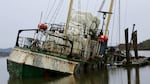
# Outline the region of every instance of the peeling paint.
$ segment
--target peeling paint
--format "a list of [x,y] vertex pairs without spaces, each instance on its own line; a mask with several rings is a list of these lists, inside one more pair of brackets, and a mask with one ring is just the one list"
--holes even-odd
[[14,48],[9,58],[7,59],[13,61],[17,63],[28,65],[37,67],[47,69],[61,72],[73,74],[74,73],[74,69],[75,67],[78,63],[79,62],[69,61],[69,60],[56,57],[48,55],[35,53],[36,52],[30,52],[29,50],[25,50],[17,48]]

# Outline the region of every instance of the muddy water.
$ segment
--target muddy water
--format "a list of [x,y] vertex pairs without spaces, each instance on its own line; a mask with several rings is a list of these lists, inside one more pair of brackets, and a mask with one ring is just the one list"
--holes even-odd
[[[127,68],[123,68],[109,67],[108,69],[104,69],[96,71],[94,71],[86,73],[79,74],[75,76],[71,75],[66,77],[54,77],[46,78],[22,79],[9,79],[9,75],[7,71],[6,61],[6,57],[0,57],[0,84],[150,84],[150,78],[149,80],[150,74],[150,66],[141,67]],[[146,56],[150,56],[150,51],[140,51],[139,54],[142,55]]]

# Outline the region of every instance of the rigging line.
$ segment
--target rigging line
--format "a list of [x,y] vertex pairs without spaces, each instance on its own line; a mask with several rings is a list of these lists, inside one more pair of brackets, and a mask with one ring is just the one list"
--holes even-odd
[[121,33],[120,35],[121,30],[120,32],[121,28],[121,16],[120,18],[121,12],[121,8],[120,4],[121,6],[121,1],[119,0],[118,3],[119,4],[118,7],[119,5],[118,10],[119,13],[118,18],[119,16],[118,21],[120,22],[118,22],[119,34],[119,43],[120,45],[120,40],[121,38],[120,37]]
[[124,24],[125,26],[127,23],[127,9],[128,5],[127,7],[128,3],[127,5],[128,1],[127,3],[128,0],[124,0],[126,1],[125,4],[126,8],[125,6],[125,11],[124,15],[125,13],[124,18],[125,18],[124,21],[125,19]]
[[89,0],[87,0],[86,10],[87,12],[89,1]]
[[105,3],[105,0],[103,0],[99,9],[99,11],[102,11],[103,8]]
[[[65,0],[60,0],[59,4],[58,5],[58,10],[57,8],[58,11],[56,13],[54,18],[52,22],[54,23],[56,19],[57,18],[60,11],[63,5],[64,1]],[[61,3],[61,1],[62,1],[62,2]]]
[[[78,0],[78,13],[77,11],[78,15],[77,19],[78,23],[79,23],[81,16],[80,18],[81,12],[81,0]],[[78,28],[79,30],[79,25]]]
[[56,6],[56,9],[55,9],[53,14],[49,22],[50,23],[54,23],[54,20],[59,9],[60,1],[62,0],[59,0],[59,1]]
[[46,15],[48,12],[48,10],[50,6],[50,0],[48,1],[48,5],[46,11],[44,15],[44,21],[46,21]]
[[[87,12],[88,10],[88,8],[89,0],[87,0],[86,11]],[[87,13],[86,14],[86,22],[88,20],[87,15]]]
[[[105,3],[105,0],[103,0],[98,10],[98,11],[102,11],[103,8]],[[101,14],[99,12],[97,16],[99,16],[99,18]]]
[[60,1],[58,8],[58,12],[57,10],[56,14],[54,18],[54,22],[53,20],[54,23],[57,17],[58,19],[58,15],[61,10],[61,9],[63,6],[64,0],[62,0],[62,4]]
[[[110,42],[111,40],[110,44],[111,43],[110,45],[112,45],[112,40],[114,39],[112,39],[113,37],[113,33],[115,25],[114,26],[115,22],[116,12],[116,6],[117,8],[116,3],[115,1],[114,6],[115,4],[114,11],[113,19],[112,28]],[[105,1],[106,0],[104,0],[104,1]]]
[[78,0],[78,9],[80,12],[81,8],[81,0]]
[[48,16],[47,14],[46,21],[47,21],[52,11],[52,8],[53,10],[57,0],[54,0],[54,1],[50,10],[49,11]]
[[[97,7],[96,3],[97,5],[96,0],[94,3],[94,0],[92,0],[93,2],[93,5],[91,6],[92,10],[91,9],[92,12],[90,13],[94,13],[96,9],[96,5]],[[95,4],[95,5],[94,6],[94,4]],[[92,2],[91,2],[91,3],[92,3]]]
[[[81,0],[78,0],[78,12],[77,10],[78,17],[77,18],[78,24],[77,28],[79,29],[80,28],[79,23],[81,19],[81,15],[80,17],[81,13]],[[78,49],[80,45],[78,45],[77,47]],[[82,30],[81,29],[81,31],[82,31]]]
[[[62,9],[64,6],[66,4],[63,4],[67,1],[65,0],[64,1],[62,5]],[[61,18],[62,14],[60,14],[59,13],[58,18]],[[61,8],[60,12],[62,12],[62,10]]]
[[[95,11],[96,9],[95,13],[100,14],[98,13],[96,12],[99,11],[99,8],[98,8],[100,4],[99,5],[100,1],[101,0],[96,0]],[[104,1],[105,1],[106,0],[104,0]],[[97,16],[98,16],[98,15],[97,14]]]
[[41,12],[40,20],[39,24],[40,23],[42,22],[43,12]]
[[[50,22],[54,22],[55,21],[55,18],[57,16],[57,13],[59,11],[60,8],[59,7],[61,6],[61,2],[62,0],[59,0],[58,4],[57,5],[56,9],[55,9],[53,14],[52,17],[50,18],[49,24]],[[58,11],[57,10],[58,10]]]
[[[118,46],[121,42],[121,35],[120,37],[121,33],[120,35],[121,31],[121,0],[118,0],[118,7],[119,5],[118,10],[118,15],[119,13],[118,17],[120,18],[118,18],[119,24],[118,22],[119,34],[119,42]],[[121,83],[123,84],[122,71],[121,73]],[[118,47],[120,48],[119,45]]]

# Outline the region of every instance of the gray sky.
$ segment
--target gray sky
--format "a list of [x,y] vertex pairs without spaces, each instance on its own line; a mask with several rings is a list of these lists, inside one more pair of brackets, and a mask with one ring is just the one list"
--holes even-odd
[[[17,33],[17,32],[19,29],[23,29],[36,28],[38,23],[39,23],[41,12],[42,11],[45,13],[48,5],[49,0],[4,0],[0,0],[0,36],[1,40],[0,44],[0,48],[3,48],[14,47],[16,39]],[[138,42],[142,42],[143,40],[150,39],[150,32],[149,34],[150,28],[149,30],[150,24],[150,0],[121,0],[121,43],[125,42],[124,41],[124,29],[128,27],[131,33],[133,23],[134,24],[136,24],[136,28],[138,31]],[[97,12],[102,0],[81,0],[81,6],[78,6],[77,4],[79,0],[74,0],[75,2],[75,6],[72,8],[76,9],[80,7],[82,10],[86,11],[90,11],[96,15],[98,15]],[[110,43],[114,44],[118,43],[118,32],[117,28],[118,10],[118,5],[116,5],[116,11],[113,12],[113,16],[112,16],[111,21],[113,21],[113,17],[115,15],[115,23],[113,34],[110,33],[110,35],[113,35],[112,41],[111,43],[109,39],[109,45]],[[61,8],[59,15],[60,18],[62,14],[63,16],[65,18],[61,18],[60,23],[62,19],[62,21],[65,21],[66,18],[64,16],[66,16],[67,5],[69,0],[65,0],[66,5],[65,3],[63,10]],[[107,3],[104,7],[104,10],[106,11],[108,10],[108,6]],[[109,31],[111,32],[112,30],[112,26],[113,24],[111,22]],[[51,4],[49,8],[50,9],[52,5],[53,4]],[[54,0],[50,0],[51,2],[55,1]],[[111,0],[105,0],[109,2]],[[119,0],[114,0],[117,1],[116,3],[118,3],[118,1]],[[47,15],[48,14],[43,14],[43,15]],[[56,0],[56,1],[60,1],[58,0]],[[54,11],[53,9],[52,13]],[[99,16],[102,17],[102,15]],[[50,17],[52,16],[51,14]]]

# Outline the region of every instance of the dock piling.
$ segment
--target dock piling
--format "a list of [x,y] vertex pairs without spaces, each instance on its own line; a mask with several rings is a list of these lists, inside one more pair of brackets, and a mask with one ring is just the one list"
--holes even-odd
[[133,39],[133,47],[136,60],[137,58],[138,60],[138,51],[137,38],[137,31],[134,31],[132,35]]
[[130,62],[129,49],[128,36],[128,29],[129,28],[125,29],[125,44],[126,52],[127,64],[131,63]]

